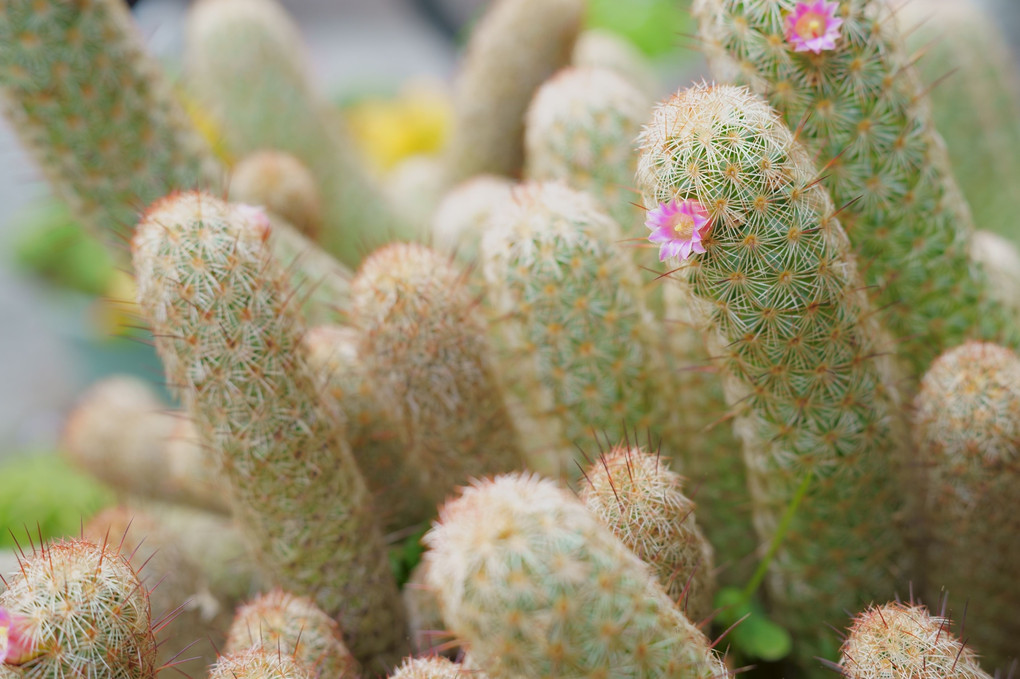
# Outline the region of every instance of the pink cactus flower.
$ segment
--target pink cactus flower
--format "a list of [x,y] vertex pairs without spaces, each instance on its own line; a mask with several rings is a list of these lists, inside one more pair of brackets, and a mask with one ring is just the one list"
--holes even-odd
[[840,35],[840,28],[845,21],[835,16],[839,6],[838,2],[827,2],[823,0],[815,0],[811,2],[798,2],[793,12],[786,16],[786,38],[796,52],[810,51],[820,55],[821,51],[834,49],[836,40]]
[[36,657],[40,654],[33,646],[31,640],[26,637],[24,627],[25,619],[21,616],[9,613],[6,609],[0,608],[0,663],[11,665],[21,665]]
[[648,212],[645,224],[651,231],[648,239],[653,243],[660,244],[660,262],[677,257],[682,261],[687,259],[694,253],[704,253],[705,249],[702,241],[711,227],[709,216],[705,207],[695,200],[678,201],[674,199],[668,203],[664,203]]

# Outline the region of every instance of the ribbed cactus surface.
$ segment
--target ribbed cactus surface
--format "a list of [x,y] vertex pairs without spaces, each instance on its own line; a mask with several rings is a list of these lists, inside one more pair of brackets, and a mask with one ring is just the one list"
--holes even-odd
[[586,507],[603,521],[637,556],[650,565],[667,594],[682,608],[689,619],[699,623],[712,613],[715,588],[713,550],[696,523],[695,505],[684,493],[684,479],[668,468],[667,461],[657,454],[625,445],[618,445],[594,461],[585,471],[579,495]]
[[[694,321],[707,336],[709,352],[722,373],[727,399],[735,413],[735,430],[743,440],[756,527],[763,542],[774,541],[782,523],[785,533],[770,565],[770,589],[781,619],[792,628],[802,654],[827,653],[831,641],[819,621],[839,624],[844,609],[856,609],[873,597],[892,596],[911,560],[901,523],[906,500],[901,479],[905,447],[901,407],[894,391],[896,381],[882,357],[882,333],[862,290],[849,244],[808,155],[768,105],[744,88],[698,86],[677,95],[657,107],[642,135],[638,177],[647,210],[658,213],[674,237],[662,248],[697,245],[695,215],[703,215],[700,254],[693,251],[672,276],[686,289]],[[800,503],[790,519],[784,518],[793,503]]]
[[533,429],[526,444],[534,463],[550,473],[577,474],[573,462],[578,445],[585,451],[597,447],[592,431],[620,441],[629,432],[661,432],[669,426],[670,411],[661,387],[663,364],[658,328],[645,304],[643,286],[628,252],[621,248],[621,229],[592,197],[557,183],[533,183],[517,188],[508,199],[495,206],[482,243],[483,270],[487,286],[487,301],[496,320],[493,326],[508,381],[532,418],[551,424],[550,440],[543,441]]
[[[811,4],[794,0],[696,0],[693,10],[699,21],[701,40],[717,78],[747,84],[771,103],[821,164],[815,177],[829,189],[857,255],[865,282],[877,289],[876,305],[896,307],[884,318],[898,341],[898,355],[910,365],[915,380],[941,351],[979,333],[990,339],[1015,335],[1002,308],[990,301],[984,276],[968,259],[967,245],[973,228],[969,209],[953,177],[942,139],[935,130],[924,89],[914,70],[891,6],[882,0],[844,0]],[[831,40],[797,52],[815,26]]]
[[7,658],[7,663],[19,663],[20,675],[26,679],[62,679],[66,677],[106,677],[110,679],[155,679],[157,663],[157,643],[152,627],[148,590],[141,582],[135,568],[112,545],[98,545],[83,539],[73,539],[43,546],[22,557],[19,570],[7,576],[7,588],[0,596],[0,608],[17,617],[17,634],[23,644],[21,658]]
[[440,521],[426,537],[429,581],[439,594],[443,616],[452,630],[468,644],[473,661],[495,678],[614,677],[639,678],[668,677],[726,677],[728,672],[710,648],[706,636],[689,622],[657,583],[649,569],[570,493],[553,482],[526,475],[508,475],[475,483],[442,509]]
[[993,344],[969,342],[943,354],[926,373],[914,405],[914,441],[931,483],[926,515],[931,527],[929,598],[946,592],[957,610],[967,607],[966,631],[967,641],[989,664],[1007,670],[1011,661],[1020,657],[1017,641],[1020,636],[1020,590],[1016,585],[1016,565],[1020,556],[1020,544],[1009,536],[1020,535],[1020,518],[1016,509],[1020,500],[1020,358],[1014,352]]
[[376,512],[345,438],[345,422],[339,410],[319,395],[319,385],[299,349],[305,328],[282,267],[273,257],[266,242],[274,234],[263,212],[243,205],[232,205],[199,192],[172,196],[150,207],[131,244],[141,306],[150,323],[167,375],[230,486],[234,510],[259,565],[275,584],[311,597],[329,614],[337,616],[356,656],[365,662],[401,652],[405,639],[401,603],[387,563]]
[[376,251],[364,262],[352,284],[352,322],[360,334],[358,356],[381,405],[396,421],[396,430],[407,450],[406,459],[419,476],[426,496],[437,506],[455,487],[476,476],[518,469],[523,463],[518,435],[507,409],[478,310],[466,286],[464,275],[448,258],[422,245],[397,243]]
[[953,634],[949,619],[930,614],[924,606],[893,603],[870,608],[854,620],[842,649],[841,667],[843,675],[849,679],[990,679],[990,675],[980,668],[975,652]]
[[5,114],[58,195],[71,204],[76,217],[109,243],[120,246],[137,221],[139,209],[172,190],[198,187],[216,190],[222,177],[213,155],[191,124],[157,63],[145,52],[127,7],[120,0],[9,0],[0,9],[0,89]]

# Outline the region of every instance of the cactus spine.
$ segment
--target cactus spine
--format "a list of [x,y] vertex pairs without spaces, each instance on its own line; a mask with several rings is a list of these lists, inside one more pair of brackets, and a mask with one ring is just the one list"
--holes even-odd
[[505,405],[479,317],[466,288],[463,274],[447,259],[423,245],[398,243],[382,248],[366,259],[352,284],[352,322],[362,337],[357,352],[383,409],[393,415],[410,464],[419,473],[424,490],[436,506],[457,486],[475,476],[516,469],[522,465],[518,436]]
[[0,13],[0,90],[5,114],[59,196],[69,202],[77,218],[112,245],[121,245],[123,236],[135,225],[139,208],[174,189],[216,187],[220,178],[216,161],[189,121],[156,63],[144,51],[126,6],[117,0],[81,0],[73,3],[55,0],[9,0]]
[[861,263],[866,284],[877,287],[877,305],[897,305],[886,321],[898,341],[898,354],[909,364],[915,381],[941,351],[976,333],[1000,339],[1009,327],[1007,312],[989,300],[985,276],[968,259],[968,243],[973,226],[969,210],[952,176],[942,140],[934,128],[926,98],[904,49],[894,16],[881,0],[840,0],[837,12],[842,22],[834,48],[817,53],[795,52],[784,36],[786,20],[798,5],[797,0],[697,0],[694,6],[705,48],[718,79],[742,82],[769,99],[813,155],[830,162],[820,174],[837,205],[847,208],[840,213]]
[[541,83],[569,61],[584,13],[585,0],[497,0],[471,36],[455,86],[454,124],[446,158],[446,181],[451,186],[477,174],[487,173],[517,176],[523,165],[524,114],[535,91]]
[[710,648],[707,638],[682,615],[645,565],[571,494],[550,481],[524,475],[508,475],[476,483],[442,508],[439,522],[426,536],[429,582],[438,592],[444,619],[469,647],[472,656],[493,678],[614,677],[725,677],[728,673]]
[[318,679],[312,669],[301,664],[290,655],[271,649],[255,648],[236,653],[222,656],[210,671],[208,679]]
[[309,599],[295,596],[278,589],[261,596],[239,608],[228,633],[225,654],[240,653],[250,648],[294,656],[297,663],[311,670],[313,676],[328,679],[352,678],[358,675],[357,663],[343,643],[336,623]]
[[712,611],[715,586],[713,550],[696,523],[694,503],[683,494],[683,478],[670,470],[659,455],[621,444],[588,466],[579,495],[586,507],[604,522],[629,549],[651,566],[663,588],[693,622],[705,620]]
[[356,656],[364,662],[387,659],[403,650],[404,638],[402,607],[388,565],[370,496],[348,447],[342,415],[319,395],[317,383],[299,349],[305,329],[283,271],[266,247],[272,230],[263,212],[243,205],[231,205],[204,194],[188,193],[169,197],[151,206],[137,229],[132,248],[140,305],[153,327],[156,344],[168,376],[229,484],[235,512],[256,559],[271,581],[290,590],[311,595],[320,607],[338,617]]
[[220,124],[231,150],[240,156],[268,148],[289,153],[305,164],[319,182],[318,188],[323,201],[323,247],[350,266],[356,265],[364,252],[404,231],[380,191],[364,170],[338,115],[330,113],[311,83],[297,27],[276,0],[202,0],[192,8],[187,27],[187,79],[197,97]]
[[408,459],[407,448],[395,432],[392,415],[381,407],[365,374],[365,368],[358,356],[359,334],[353,328],[342,326],[316,326],[304,338],[304,347],[311,369],[321,377],[325,392],[332,396],[345,414],[348,424],[348,439],[357,464],[374,496],[374,503],[380,512],[384,529],[401,529],[426,520],[435,513],[436,506],[418,478],[413,462]]
[[1016,509],[1020,500],[1020,358],[1013,351],[991,344],[970,342],[943,354],[931,367],[921,383],[914,410],[914,433],[916,445],[931,480],[927,510],[932,532],[930,585],[944,591],[960,606],[967,602],[966,639],[985,657],[1005,670],[1010,660],[1018,658],[1020,592],[1015,586],[1020,547],[1016,540],[1002,537],[1020,535],[1020,521]]
[[391,675],[389,679],[466,679],[470,677],[479,677],[479,679],[485,679],[485,674],[476,670],[470,669],[441,657],[422,657],[424,658],[408,659]]
[[631,258],[620,246],[620,228],[591,197],[555,183],[525,185],[514,191],[507,202],[493,207],[492,218],[482,242],[483,266],[492,313],[497,319],[506,374],[513,376],[516,393],[534,419],[551,422],[560,431],[549,441],[540,441],[533,431],[528,443],[534,465],[562,475],[575,472],[572,463],[576,444],[593,446],[592,429],[603,432],[610,440],[622,440],[628,431],[642,432],[667,425],[669,416],[662,393],[658,391],[663,365],[655,324],[644,303],[644,292]]
[[0,596],[0,607],[18,618],[18,635],[26,642],[26,658],[20,658],[20,675],[26,679],[53,679],[100,676],[112,679],[155,679],[157,668],[157,645],[151,625],[148,593],[131,564],[109,545],[98,546],[82,538],[45,545],[22,558],[19,570],[7,579],[8,587]]
[[792,628],[802,654],[824,654],[827,637],[818,620],[837,622],[844,609],[855,609],[872,597],[891,595],[911,556],[900,523],[905,504],[901,476],[905,448],[894,378],[880,356],[881,331],[863,295],[848,242],[825,190],[813,184],[817,175],[806,153],[766,103],[743,88],[701,86],[683,92],[657,107],[641,138],[638,178],[649,211],[674,201],[694,201],[709,212],[704,254],[696,254],[674,274],[689,296],[693,316],[707,336],[710,355],[718,357],[728,401],[735,410],[735,427],[744,444],[756,526],[762,541],[772,540],[782,517],[797,496],[803,499],[770,566],[770,587],[782,619]]
[[841,669],[846,679],[992,679],[978,664],[976,655],[951,633],[949,619],[929,614],[923,606],[895,603],[871,608],[857,617],[842,648]]
[[599,199],[612,217],[629,233],[637,221],[638,210],[633,205],[634,197],[629,188],[632,184],[636,159],[633,149],[633,143],[648,115],[651,103],[647,96],[617,73],[605,69],[572,67],[562,70],[540,87],[527,111],[525,139],[526,159],[525,176],[532,181],[562,181]]

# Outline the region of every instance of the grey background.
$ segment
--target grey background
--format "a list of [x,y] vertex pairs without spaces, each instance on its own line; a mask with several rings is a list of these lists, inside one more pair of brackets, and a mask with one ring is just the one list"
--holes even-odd
[[[0,457],[9,451],[51,446],[56,439],[63,416],[74,399],[94,376],[96,366],[83,365],[81,328],[84,322],[81,302],[56,295],[12,270],[9,254],[15,216],[26,204],[46,193],[46,187],[0,119]],[[395,84],[414,76],[429,75],[448,80],[456,62],[456,49],[403,0],[285,0],[285,4],[300,24],[318,77],[327,92],[378,89],[378,83]],[[181,22],[188,3],[184,0],[142,0],[135,13],[151,51],[172,61],[181,51]],[[1020,0],[985,0],[1015,41],[1020,35]],[[446,0],[463,18],[471,15],[482,4],[482,0]]]

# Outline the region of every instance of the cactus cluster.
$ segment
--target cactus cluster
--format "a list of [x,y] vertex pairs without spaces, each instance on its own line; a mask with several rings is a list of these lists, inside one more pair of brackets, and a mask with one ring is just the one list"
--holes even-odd
[[[380,179],[360,156],[339,111],[312,82],[297,28],[277,0],[199,0],[190,11],[183,82],[177,90],[140,47],[125,8],[113,0],[10,0],[0,4],[0,92],[13,125],[75,217],[107,240],[129,240],[138,314],[150,330],[176,405],[170,408],[139,380],[112,379],[85,394],[68,418],[62,443],[68,457],[115,489],[124,506],[82,521],[82,535],[38,544],[32,535],[0,591],[0,677],[149,679],[179,666],[212,679],[436,678],[724,679],[782,646],[784,675],[813,678],[833,668],[859,679],[985,678],[1018,657],[1016,562],[1020,360],[1011,349],[1020,329],[1020,255],[993,237],[972,238],[972,221],[894,15],[881,0],[694,0],[700,39],[721,83],[695,85],[663,99],[647,63],[620,38],[584,31],[585,0],[496,0],[469,37],[452,96],[453,126],[446,150]],[[937,617],[916,603],[873,606],[913,592],[945,608]],[[785,628],[771,650],[753,630]],[[996,173],[985,188],[1008,194],[1009,179]],[[193,641],[202,664],[177,655]]]

